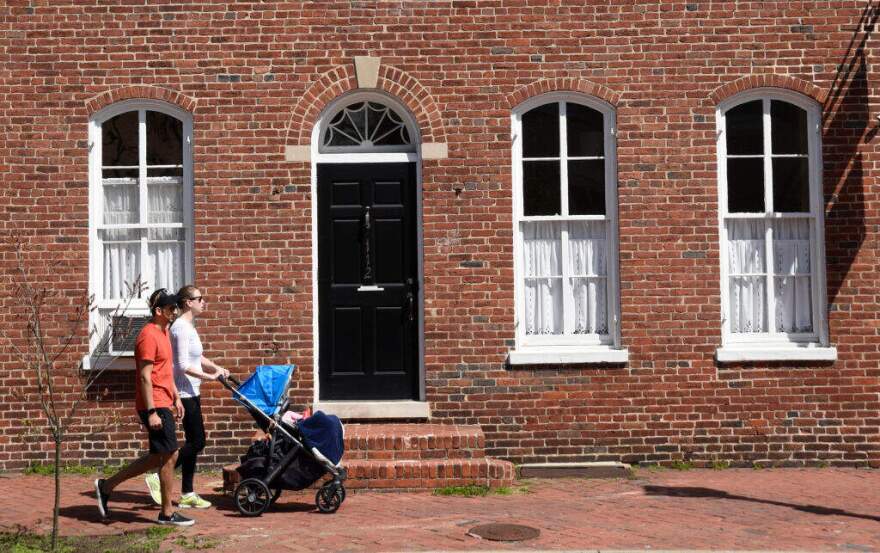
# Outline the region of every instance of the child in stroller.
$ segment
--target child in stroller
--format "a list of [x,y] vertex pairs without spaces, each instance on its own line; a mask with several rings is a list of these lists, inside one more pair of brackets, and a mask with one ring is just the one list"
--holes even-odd
[[316,493],[316,506],[321,512],[332,513],[338,510],[345,498],[344,482],[347,473],[340,463],[343,452],[343,428],[338,418],[319,411],[308,417],[291,424],[291,417],[283,417],[289,406],[287,396],[294,365],[261,365],[243,384],[233,377],[218,379],[249,412],[268,439],[256,441],[242,458],[242,465],[237,469],[242,479],[234,491],[234,501],[239,513],[245,516],[259,516],[277,500],[283,490],[303,490],[328,473],[332,476]]

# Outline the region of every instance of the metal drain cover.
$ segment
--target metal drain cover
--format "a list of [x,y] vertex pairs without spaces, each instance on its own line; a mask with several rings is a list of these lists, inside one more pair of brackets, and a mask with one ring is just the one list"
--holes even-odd
[[522,541],[536,538],[540,535],[540,531],[536,528],[523,525],[494,523],[477,526],[472,528],[468,531],[468,535],[493,541],[498,541],[511,542]]

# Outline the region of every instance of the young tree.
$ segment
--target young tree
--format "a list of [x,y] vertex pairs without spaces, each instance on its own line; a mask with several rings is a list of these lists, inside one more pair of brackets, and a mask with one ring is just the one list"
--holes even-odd
[[[20,367],[35,380],[32,387],[14,392],[26,405],[35,404],[39,406],[47,430],[54,444],[54,500],[51,545],[54,551],[57,545],[61,489],[60,478],[64,441],[81,408],[104,372],[118,356],[109,355],[109,342],[114,332],[118,338],[134,331],[130,326],[119,323],[100,336],[96,351],[101,353],[87,370],[83,370],[82,362],[77,360],[76,351],[85,337],[89,343],[99,330],[94,325],[85,333],[83,325],[88,325],[90,313],[97,309],[94,296],[85,296],[68,314],[66,322],[60,330],[52,321],[58,310],[51,308],[50,300],[61,296],[60,291],[40,282],[35,278],[26,261],[21,241],[12,239],[16,265],[8,278],[7,289],[10,297],[22,310],[18,320],[20,328],[13,332],[0,328],[0,338],[8,345]],[[122,321],[133,299],[139,297],[145,288],[138,276],[134,283],[127,283],[125,296],[110,317],[110,321]],[[76,385],[71,391],[69,383],[75,381]]]

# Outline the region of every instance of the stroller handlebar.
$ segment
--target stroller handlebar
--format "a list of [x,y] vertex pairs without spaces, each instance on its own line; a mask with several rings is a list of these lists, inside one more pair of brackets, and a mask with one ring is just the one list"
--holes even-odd
[[234,375],[230,374],[227,378],[222,376],[218,377],[218,381],[225,386],[231,388],[230,383],[234,384],[236,388],[241,386],[241,383]]

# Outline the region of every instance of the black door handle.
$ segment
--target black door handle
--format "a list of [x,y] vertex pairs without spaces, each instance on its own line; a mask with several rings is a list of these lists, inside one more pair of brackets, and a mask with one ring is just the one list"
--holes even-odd
[[408,319],[412,323],[415,319],[415,300],[414,295],[411,291],[406,294],[407,305]]

